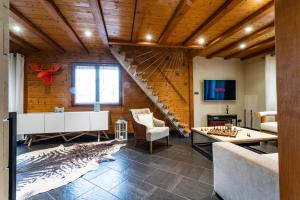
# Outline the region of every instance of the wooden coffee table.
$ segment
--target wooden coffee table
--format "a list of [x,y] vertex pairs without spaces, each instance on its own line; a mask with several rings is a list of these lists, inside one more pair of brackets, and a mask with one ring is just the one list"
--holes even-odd
[[212,157],[212,144],[215,142],[229,142],[234,143],[241,146],[252,146],[259,145],[261,141],[262,142],[271,141],[277,141],[277,135],[275,135],[258,131],[248,129],[244,128],[236,127],[239,131],[236,137],[230,137],[215,135],[207,134],[207,129],[211,129],[214,127],[200,127],[198,128],[192,128],[191,137],[191,142],[193,147],[211,159]]

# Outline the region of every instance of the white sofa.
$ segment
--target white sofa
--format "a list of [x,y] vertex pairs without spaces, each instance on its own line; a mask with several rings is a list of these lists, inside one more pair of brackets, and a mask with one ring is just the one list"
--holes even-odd
[[258,112],[257,115],[259,117],[260,121],[260,128],[263,132],[264,131],[275,133],[278,133],[278,123],[276,121],[277,111],[265,111],[263,112]]
[[214,191],[225,200],[279,200],[279,187],[278,164],[278,154],[258,154],[237,145],[226,142],[217,142],[213,144],[214,181]]

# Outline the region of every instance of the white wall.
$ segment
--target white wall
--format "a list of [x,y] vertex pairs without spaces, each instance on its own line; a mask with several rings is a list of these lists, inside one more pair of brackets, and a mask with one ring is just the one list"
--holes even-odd
[[266,110],[273,111],[273,110],[276,111],[277,109],[277,99],[276,80],[276,58],[275,56],[267,55],[265,61],[265,82],[266,80],[265,88],[266,94],[265,92],[266,106]]
[[[229,105],[229,112],[233,114],[238,114],[238,118],[242,119],[244,106],[244,75],[242,63],[241,61],[237,59],[225,60],[221,58],[206,59],[198,56],[193,59],[193,76],[194,98],[194,127],[207,126],[207,120],[206,118],[207,114],[221,113],[225,113],[226,105]],[[203,102],[203,91],[202,89],[203,85],[203,79],[215,79],[224,80],[229,79],[237,81],[237,101]],[[198,95],[195,95],[195,91],[199,93]]]
[[250,127],[250,122],[251,118],[250,111],[251,109],[253,113],[252,118],[253,119],[252,123],[252,127],[258,129],[260,128],[260,124],[259,120],[256,116],[256,113],[260,111],[264,111],[266,110],[266,106],[265,93],[266,95],[265,87],[266,89],[265,82],[265,59],[260,57],[258,57],[253,59],[247,60],[243,62],[244,74],[244,88],[245,102],[246,116],[247,127]]

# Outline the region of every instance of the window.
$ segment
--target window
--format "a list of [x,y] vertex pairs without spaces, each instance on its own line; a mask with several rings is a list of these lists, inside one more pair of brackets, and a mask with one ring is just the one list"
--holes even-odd
[[73,64],[72,71],[73,91],[72,89],[73,97],[73,104],[78,105],[91,105],[96,102],[100,102],[100,104],[120,104],[121,94],[121,71],[119,65],[99,64],[77,64]]

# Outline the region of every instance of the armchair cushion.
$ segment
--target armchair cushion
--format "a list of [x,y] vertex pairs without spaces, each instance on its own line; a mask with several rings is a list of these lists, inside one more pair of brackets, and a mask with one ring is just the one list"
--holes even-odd
[[138,117],[139,122],[144,125],[148,128],[150,128],[154,127],[153,118],[153,113],[149,113],[147,114],[139,114],[137,115]]
[[164,127],[165,126],[165,122],[161,120],[157,119],[154,117],[153,118],[153,122],[155,127]]
[[148,141],[153,141],[169,136],[169,127],[154,127],[152,128],[147,128],[146,139]]
[[270,132],[277,133],[278,131],[278,126],[277,122],[263,122],[265,123],[261,123],[261,130],[269,131]]

